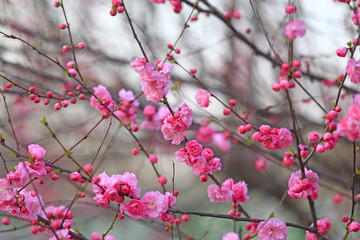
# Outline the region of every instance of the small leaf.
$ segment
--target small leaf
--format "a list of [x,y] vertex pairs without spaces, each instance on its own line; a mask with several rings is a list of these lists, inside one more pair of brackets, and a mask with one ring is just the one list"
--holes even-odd
[[85,77],[83,82],[86,83],[89,79],[86,77]]
[[60,173],[60,169],[56,169],[52,171],[55,173]]
[[46,120],[45,115],[44,115],[42,120],[40,122],[44,124],[46,123]]
[[12,150],[8,156],[15,156],[17,154],[13,151]]

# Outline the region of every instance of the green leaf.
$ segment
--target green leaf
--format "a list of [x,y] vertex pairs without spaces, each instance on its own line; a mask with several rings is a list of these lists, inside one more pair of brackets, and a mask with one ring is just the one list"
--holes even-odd
[[70,156],[68,155],[70,155],[68,151],[64,151],[64,155],[68,157]]
[[44,115],[42,120],[40,122],[44,124],[46,123],[46,119],[45,115]]
[[60,173],[60,169],[56,169],[52,171],[55,173]]
[[12,150],[8,156],[15,156],[17,154],[13,151]]
[[358,151],[359,149],[359,147],[356,147],[355,151]]
[[83,82],[86,83],[89,79],[86,77],[85,77]]
[[350,42],[347,42],[347,45],[350,49],[352,46],[352,41],[348,41]]

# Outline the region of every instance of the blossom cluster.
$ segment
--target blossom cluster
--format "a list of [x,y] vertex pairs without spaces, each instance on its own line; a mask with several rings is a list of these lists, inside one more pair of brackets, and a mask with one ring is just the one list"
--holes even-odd
[[137,58],[131,63],[131,67],[140,75],[141,83],[141,88],[145,95],[147,100],[152,102],[159,103],[162,98],[167,94],[169,90],[168,86],[170,77],[170,73],[173,69],[173,65],[165,63],[159,62],[156,68],[149,62],[144,58]]
[[166,117],[167,118],[169,116],[170,112],[167,107],[162,106],[156,111],[155,107],[151,105],[146,105],[143,110],[143,112],[146,118],[145,121],[142,122],[141,127],[143,129],[152,131],[160,129]]
[[176,159],[180,162],[185,162],[188,166],[192,168],[192,172],[198,176],[203,175],[211,174],[215,171],[220,171],[222,166],[220,159],[214,156],[214,152],[209,148],[205,148],[203,149],[202,145],[195,140],[193,140],[186,143],[186,148],[181,148],[175,153]]
[[340,136],[346,137],[352,142],[360,138],[360,94],[356,94],[353,99],[353,103],[350,107],[348,113],[345,118],[341,119],[337,126],[337,131],[339,132]]
[[211,202],[223,202],[230,203],[233,199],[233,202],[234,200],[236,205],[244,204],[249,198],[247,194],[248,190],[247,185],[244,181],[236,182],[238,183],[234,184],[234,180],[231,178],[229,178],[222,183],[221,187],[215,184],[212,184],[208,186],[208,196]]
[[126,91],[125,89],[121,89],[118,94],[120,103],[118,104],[113,100],[110,92],[103,85],[99,85],[96,87],[94,87],[94,95],[96,96],[91,96],[90,101],[91,106],[101,111],[102,115],[109,118],[109,110],[114,112],[117,117],[126,124],[132,123],[136,125],[137,119],[136,111],[139,106],[139,102],[136,99],[132,91],[130,90]]
[[174,144],[179,145],[185,138],[185,132],[187,129],[192,123],[193,115],[192,111],[188,106],[186,103],[181,103],[177,109],[174,109],[174,113],[169,115],[164,119],[163,124],[161,128],[163,135],[166,140],[172,140],[172,144]]
[[258,235],[259,239],[262,240],[286,240],[288,235],[287,233],[287,229],[286,225],[283,221],[276,219],[268,219],[270,220],[263,221],[259,223],[257,227]]
[[311,170],[307,170],[305,167],[305,174],[306,178],[303,179],[302,176],[301,170],[292,173],[288,182],[288,186],[289,188],[288,193],[292,198],[296,199],[305,198],[309,196],[316,200],[318,193],[319,179],[317,173],[316,173]]
[[253,139],[257,142],[262,142],[264,147],[264,148],[272,150],[288,148],[292,143],[293,139],[291,132],[286,128],[282,128],[278,129],[276,128],[272,128],[268,125],[261,125],[260,129],[260,132],[255,132],[252,136]]
[[12,182],[16,187],[20,187],[24,185],[30,177],[34,177],[41,178],[45,176],[51,169],[49,167],[45,167],[45,162],[42,160],[46,153],[46,150],[40,146],[36,144],[32,144],[28,146],[29,156],[30,154],[30,160],[26,162],[19,162],[17,166],[15,166],[15,171],[7,173],[7,180]]
[[220,132],[216,132],[214,128],[211,126],[207,126],[202,124],[198,129],[196,133],[196,139],[202,143],[207,144],[211,142],[213,143],[224,152],[225,152],[229,151],[231,147],[231,143],[230,140],[231,134],[227,131]]
[[[317,220],[317,226],[318,230],[321,234],[325,234],[331,229],[332,225],[328,217],[323,219]],[[318,238],[315,234],[308,231],[306,231],[305,240],[317,240]],[[313,225],[312,223],[310,227],[313,227]]]
[[[139,199],[141,189],[137,187],[137,178],[135,174],[126,172],[122,175],[117,174],[110,177],[104,172],[94,177],[92,182],[93,192],[97,195],[92,199],[96,200],[99,206],[109,206],[111,201],[121,203],[120,210],[135,219],[154,218],[160,218],[161,220],[168,221],[172,219],[172,215],[167,213],[168,207],[173,207],[177,199],[172,194],[168,192],[164,195],[157,191],[148,192],[143,195],[141,199]],[[125,197],[131,199],[127,204],[125,201]]]

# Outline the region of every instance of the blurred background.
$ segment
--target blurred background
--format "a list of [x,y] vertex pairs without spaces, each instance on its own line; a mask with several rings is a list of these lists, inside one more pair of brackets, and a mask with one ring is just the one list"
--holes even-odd
[[[237,99],[236,112],[257,127],[265,123],[275,127],[293,128],[284,90],[278,93],[271,90],[271,84],[278,81],[280,68],[269,59],[275,59],[265,35],[283,61],[288,60],[288,50],[283,29],[289,18],[284,9],[291,2],[298,8],[293,18],[305,21],[306,35],[294,41],[294,58],[301,61],[301,69],[306,75],[299,80],[326,111],[332,110],[338,91],[337,85],[325,87],[322,80],[334,81],[345,69],[348,58],[338,58],[335,50],[359,35],[351,19],[352,13],[347,4],[331,0],[275,1],[212,1],[199,2],[199,10],[194,10],[193,19],[175,47],[181,50],[180,54],[173,53],[177,62],[186,69],[197,68],[196,76],[219,98],[226,103],[231,99]],[[222,158],[223,170],[214,174],[221,182],[231,177],[236,181],[244,180],[248,185],[250,200],[242,206],[252,217],[267,218],[276,208],[275,217],[287,221],[309,226],[311,221],[308,204],[304,199],[295,200],[286,195],[285,201],[279,202],[288,189],[287,182],[292,171],[300,169],[296,163],[291,170],[282,166],[283,150],[267,151],[258,143],[251,143],[251,134],[239,135],[237,129],[242,122],[233,115],[223,116],[224,107],[213,97],[208,108],[201,108],[195,101],[196,90],[202,87],[179,66],[175,66],[170,82],[171,89],[167,97],[171,106],[175,107],[185,101],[194,112],[194,122],[186,134],[188,139],[194,139],[198,128],[204,120],[219,133],[219,139],[203,145],[213,148],[216,156]],[[72,1],[63,0],[74,43],[85,42],[86,49],[76,51],[79,72],[89,79],[87,85],[92,88],[100,84],[105,85],[117,101],[119,89],[132,90],[140,102],[137,119],[139,127],[146,118],[141,110],[149,104],[158,109],[162,105],[147,102],[141,92],[140,80],[129,63],[142,54],[124,13],[110,16],[111,0]],[[58,138],[68,150],[87,134],[101,119],[101,113],[89,105],[90,95],[84,100],[59,111],[53,110],[54,100],[47,106],[30,102],[27,91],[14,87],[4,93],[13,125],[20,143],[20,151],[26,153],[28,144],[39,144],[47,150],[46,160],[53,161],[63,154],[63,150],[40,121],[44,115]],[[141,192],[161,190],[156,176],[144,153],[132,156],[131,151],[137,143],[114,118],[101,121],[89,137],[72,150],[72,157],[82,165],[91,162],[95,157],[96,175],[105,171],[109,176],[129,171],[137,175]],[[65,22],[61,9],[53,7],[53,0],[2,0],[0,4],[0,31],[17,36],[34,46],[64,66],[72,59],[72,54],[61,52],[61,46],[70,44],[68,32],[58,27]],[[332,239],[340,239],[345,233],[345,224],[341,222],[342,216],[350,214],[350,198],[352,144],[343,138],[332,152],[315,154],[308,166],[319,174],[321,184],[315,205],[319,219],[329,217],[334,226],[327,235]],[[25,88],[36,86],[37,91],[44,94],[50,90],[62,97],[77,85],[72,79],[64,75],[64,71],[19,41],[3,37],[0,40],[0,73]],[[211,180],[203,184],[190,168],[176,161],[174,153],[185,144],[176,146],[163,139],[161,131],[150,131],[141,129],[136,134],[148,151],[159,156],[158,171],[168,178],[167,190],[172,191],[171,180],[175,163],[175,187],[180,193],[175,207],[181,209],[227,214],[231,207],[227,204],[209,203],[206,190]],[[137,34],[150,61],[164,60],[168,51],[167,44],[175,44],[192,10],[192,1],[183,1],[181,14],[174,13],[170,3],[154,4],[146,0],[130,1],[124,0]],[[93,231],[106,232],[114,218],[116,205],[109,208],[96,207],[90,183],[86,185],[84,191],[88,197],[76,201],[72,208],[75,226],[88,238]],[[290,91],[304,141],[308,143],[307,136],[312,131],[325,132],[324,113],[299,86]],[[118,239],[171,239],[170,233],[163,230],[165,225],[156,221],[135,221],[128,217],[121,221],[117,221],[110,233]],[[234,228],[233,221],[190,216],[190,220],[180,225],[184,240],[188,234],[197,239],[217,239]],[[38,185],[46,205],[68,205],[77,193],[78,185],[71,181],[68,174],[59,174],[60,180],[45,179],[45,185]],[[28,228],[7,232],[9,226],[0,225],[0,239],[49,239],[47,234],[32,235]],[[0,99],[0,130],[8,145],[16,146],[7,117],[4,99]],[[345,116],[353,95],[360,88],[347,80],[339,105],[344,109],[338,119]],[[8,166],[13,168],[19,160],[6,149],[0,148]],[[304,239],[305,231],[288,227],[289,239]],[[76,166],[70,159],[63,157],[56,164],[74,171]],[[241,18],[224,21],[224,13],[240,10]],[[11,227],[26,226],[24,222],[11,219]],[[267,166],[261,172],[254,166],[258,160]],[[334,194],[341,194],[343,200],[337,204],[333,203]],[[246,234],[245,223],[236,223]],[[0,178],[6,177],[6,171],[1,167]],[[356,239],[353,233],[347,239]],[[353,58],[359,59],[357,50]],[[253,44],[251,48],[244,39]],[[2,79],[0,84],[5,85],[6,81]]]

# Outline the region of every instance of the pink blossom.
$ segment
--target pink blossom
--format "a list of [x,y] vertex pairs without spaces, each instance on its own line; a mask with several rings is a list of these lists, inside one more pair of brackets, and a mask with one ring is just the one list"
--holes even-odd
[[337,132],[341,135],[339,136],[347,137],[349,140],[353,142],[359,138],[360,138],[360,107],[358,99],[360,98],[360,94],[356,94],[354,98],[354,104],[350,106],[349,111],[345,118],[341,119],[337,126]]
[[351,17],[353,22],[355,26],[358,26],[360,23],[360,12],[359,11],[355,11],[357,12],[351,16],[353,17]]
[[[325,219],[317,220],[318,231],[323,234],[327,233],[327,232],[331,229],[332,225],[329,219],[330,218],[323,218]],[[306,233],[305,240],[317,240],[318,238],[315,234],[308,231],[306,231]],[[313,224],[311,224],[310,227],[313,227]]]
[[[332,225],[329,219],[330,218],[323,218],[325,219],[317,220],[318,231],[323,234],[327,233],[330,229],[331,229]],[[312,228],[312,225],[311,226]]]
[[142,201],[136,199],[132,199],[129,203],[122,203],[121,207],[120,208],[121,211],[126,213],[129,216],[135,219],[136,220],[140,219],[144,219],[145,215],[145,211],[144,213],[145,208],[144,203],[143,205]]
[[299,36],[300,37],[304,36],[305,32],[306,32],[305,27],[303,21],[299,20],[294,20],[288,23],[287,23],[284,29],[284,34],[291,40],[292,40]]
[[169,114],[165,120],[164,119],[164,124],[162,125],[161,130],[166,140],[172,140],[172,144],[176,144],[177,145],[181,143],[185,138],[185,132],[190,125],[191,125],[193,116],[192,110],[188,107],[186,103],[181,103],[178,108],[179,109],[175,110],[174,115]]
[[20,192],[20,197],[18,201],[19,201],[22,206],[20,210],[16,215],[20,217],[30,221],[36,219],[37,219],[37,215],[41,215],[42,214],[42,210],[41,206],[44,206],[41,196],[37,196],[36,194],[32,194],[24,189]]
[[360,224],[358,222],[352,221],[354,222],[351,222],[348,228],[348,231],[351,232],[358,232],[360,229]]
[[258,226],[257,225],[258,236],[260,240],[286,240],[288,235],[287,233],[287,229],[286,225],[283,221],[276,219],[271,219],[264,221],[260,222]]
[[28,152],[30,153],[31,157],[38,160],[42,160],[46,153],[46,150],[39,145],[36,144],[32,144],[28,146]]
[[223,186],[232,190],[233,192],[233,199],[236,203],[237,205],[242,204],[244,204],[249,198],[249,196],[247,194],[248,190],[247,185],[244,181],[241,181],[235,184],[232,178],[228,178],[230,179],[225,180],[222,185]]
[[[46,215],[50,221],[52,226],[56,232],[61,229],[61,225],[63,221],[63,227],[69,229],[71,228],[73,221],[72,217],[73,217],[72,213],[70,210],[68,213],[68,208],[62,205],[58,206],[52,206],[52,205],[45,208]],[[52,230],[45,229],[46,232],[52,234]]]
[[177,160],[180,162],[184,162],[184,161],[188,162],[190,157],[184,148],[181,148],[177,151],[176,151],[175,155]]
[[225,138],[224,133],[215,133],[213,136],[213,140],[215,145],[220,148],[223,152],[225,152],[229,151],[231,147],[231,143],[229,139]]
[[201,142],[205,144],[207,144],[211,142],[213,137],[214,132],[215,134],[215,129],[213,127],[209,126],[200,126],[197,131],[196,135],[196,139]]
[[[160,112],[156,113],[156,109],[152,105],[148,105],[144,107],[143,112],[146,117],[146,120],[142,123],[141,127],[142,129],[151,130],[153,131],[154,130],[160,129],[163,119],[161,117],[159,113]],[[165,116],[168,116],[170,112],[168,111],[167,115]],[[166,110],[168,110],[167,107]]]
[[351,58],[348,62],[346,69],[346,71],[349,77],[350,77],[350,81],[354,83],[359,83],[360,81],[360,60],[357,61],[353,58]]
[[207,167],[208,165],[205,157],[201,156],[197,156],[194,164],[192,164],[192,172],[196,175],[200,176],[201,175],[206,174]]
[[196,100],[197,102],[200,106],[205,108],[209,106],[210,100],[209,102],[209,97],[211,96],[210,92],[207,91],[202,89],[199,89],[197,92],[196,96]]
[[227,233],[223,235],[221,240],[239,240],[239,236],[235,233],[234,232],[231,232]]
[[156,103],[160,102],[161,99],[167,94],[169,90],[168,86],[170,77],[170,73],[174,67],[172,65],[165,63],[161,70],[156,68],[150,63],[146,62],[146,58],[137,58],[131,63],[131,67],[140,75],[142,91],[143,91],[148,101],[152,101]]
[[171,193],[167,192],[166,191],[165,196],[167,200],[168,204],[169,207],[173,208],[176,202],[176,197]]
[[340,57],[345,57],[347,55],[348,49],[344,47],[340,48],[339,48],[336,50],[336,54]]
[[150,2],[161,4],[159,3],[165,3],[165,0],[150,0]]
[[293,199],[305,198],[310,195],[317,190],[319,183],[319,179],[317,174],[312,171],[305,168],[305,174],[306,178],[302,180],[302,177],[301,170],[292,173],[289,180],[288,184],[289,188],[288,193]]
[[165,213],[168,209],[168,202],[166,197],[159,192],[157,191],[153,191],[145,193],[141,199],[141,201],[144,205],[145,210],[144,211],[146,217],[151,218],[156,218],[160,217],[162,213]]
[[70,233],[69,235],[69,230],[67,229],[63,229],[56,231],[56,233],[57,237],[54,236],[48,239],[49,240],[55,240],[59,239],[61,240],[70,239],[71,237]]
[[130,90],[126,91],[125,89],[121,89],[118,94],[120,102],[119,109],[113,113],[122,121],[126,124],[132,123],[136,125],[137,119],[136,111],[139,106],[139,102],[136,99],[132,91]]
[[202,145],[200,144],[195,140],[191,140],[186,143],[186,149],[188,153],[192,156],[198,156],[202,151]]
[[211,202],[223,202],[230,203],[232,200],[232,196],[233,192],[228,188],[223,186],[221,188],[215,184],[212,184],[208,186],[207,193],[208,191],[208,196]]
[[[96,98],[93,96],[91,96],[90,101],[91,106],[101,111],[106,110],[106,107],[109,107],[113,101],[112,97],[109,91],[103,85],[99,85],[96,87],[94,87],[94,94],[97,98]],[[99,100],[97,100],[98,97]]]
[[173,11],[176,13],[180,13],[182,9],[181,0],[169,0],[171,5],[173,6]]
[[207,159],[205,160],[211,160],[209,159],[213,158],[214,154],[213,150],[209,148],[205,148],[204,150],[203,148],[202,154],[201,152],[202,156],[203,156]]
[[7,174],[7,178],[10,182],[11,180],[15,186],[20,187],[24,185],[29,178],[29,176],[35,176],[40,178],[46,175],[48,173],[45,169],[45,162],[42,160],[36,160],[32,162],[19,162],[17,166],[15,166],[15,172],[10,172]]
[[262,142],[264,147],[264,148],[272,150],[288,148],[292,143],[293,139],[291,132],[287,129],[285,128],[281,128],[279,129],[275,128],[271,129],[271,127],[267,125],[262,125],[260,128],[260,132],[255,132],[252,136],[253,139],[258,142]]
[[16,194],[16,190],[13,185],[10,184],[5,178],[1,178],[0,181],[0,210],[4,211],[8,211],[16,209],[15,208],[16,198],[15,200]]

